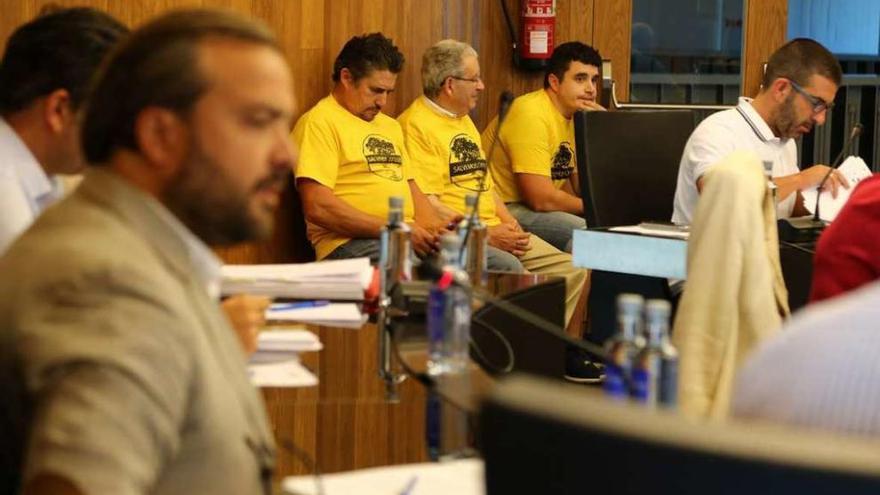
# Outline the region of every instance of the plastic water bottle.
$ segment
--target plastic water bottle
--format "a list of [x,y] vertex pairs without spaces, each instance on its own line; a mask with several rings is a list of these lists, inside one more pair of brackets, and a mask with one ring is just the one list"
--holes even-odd
[[606,375],[604,385],[605,392],[612,397],[622,398],[629,397],[633,366],[636,356],[644,345],[644,340],[641,333],[644,298],[637,294],[623,293],[617,297],[618,332],[608,341],[607,350]]
[[411,243],[411,229],[404,221],[403,210],[404,198],[397,196],[391,196],[389,200],[388,224],[382,230],[380,236],[380,295],[386,303],[389,296],[388,292],[397,281],[411,280],[412,276]]
[[649,325],[652,318],[657,319],[660,336],[660,366],[659,403],[662,407],[671,408],[676,408],[678,403],[678,352],[672,343],[669,332],[671,308],[667,301],[666,307],[657,306],[655,315],[648,313]]
[[638,401],[652,407],[661,402],[662,389],[665,381],[663,365],[663,349],[664,339],[668,340],[668,329],[671,306],[668,301],[660,299],[647,300],[645,309],[647,342],[645,346],[638,355],[633,369],[632,390],[632,397]]
[[488,282],[488,232],[486,227],[480,219],[478,213],[473,216],[473,221],[471,222],[471,215],[475,210],[478,198],[477,194],[468,194],[465,198],[465,216],[458,225],[458,233],[463,242],[467,238],[463,253],[463,267],[470,276],[472,285],[485,286]]
[[457,373],[466,370],[469,360],[470,325],[471,319],[471,291],[468,276],[457,263],[461,242],[460,238],[453,234],[446,234],[441,239],[441,262],[443,266],[441,278],[433,284],[429,292],[427,324],[429,347],[428,373],[435,376],[440,374]]

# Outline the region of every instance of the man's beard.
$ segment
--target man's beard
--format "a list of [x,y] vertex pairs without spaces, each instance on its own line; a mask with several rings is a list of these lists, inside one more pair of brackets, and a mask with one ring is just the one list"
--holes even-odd
[[798,121],[797,114],[795,108],[794,99],[796,95],[792,92],[784,101],[779,110],[776,121],[776,130],[778,135],[782,138],[794,138],[799,136],[796,132],[796,128],[800,126],[802,122]]
[[278,180],[286,180],[286,171],[281,178],[275,175],[263,179],[247,193],[242,193],[240,189],[235,187],[234,179],[207,154],[198,142],[194,139],[192,150],[178,175],[163,194],[163,203],[198,237],[208,245],[222,246],[248,241],[266,239],[272,234],[273,222],[262,222],[252,214],[249,202],[249,194]]

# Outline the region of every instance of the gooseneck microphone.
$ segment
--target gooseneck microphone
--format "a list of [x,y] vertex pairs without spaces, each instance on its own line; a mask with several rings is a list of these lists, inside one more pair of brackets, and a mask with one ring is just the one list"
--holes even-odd
[[828,171],[820,182],[817,188],[817,194],[814,212],[813,221],[818,223],[820,220],[820,200],[823,187],[832,174],[840,165],[844,157],[858,136],[862,133],[863,127],[862,123],[855,123],[851,131],[850,136],[833,162]]
[[500,137],[500,130],[512,103],[514,99],[513,94],[509,91],[505,90],[500,95],[499,102],[498,121],[495,132],[495,137],[490,146],[486,159],[485,169],[479,180],[476,200],[468,217],[468,222],[458,256],[459,260],[462,260],[466,245],[479,210],[479,203],[480,197],[484,189],[486,176],[489,172],[489,163],[492,159],[495,147]]

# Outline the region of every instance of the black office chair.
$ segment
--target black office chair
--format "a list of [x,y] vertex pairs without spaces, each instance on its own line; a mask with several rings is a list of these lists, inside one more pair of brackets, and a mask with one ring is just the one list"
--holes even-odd
[[[618,111],[614,112],[577,112],[574,117],[578,174],[588,229],[637,224],[645,220],[658,220],[667,221],[671,218],[679,164],[686,142],[694,128],[694,114],[689,111]],[[591,288],[588,304],[588,340],[601,345],[613,334],[616,325],[615,298],[622,292],[640,293],[647,298],[664,298],[675,303],[677,294],[671,293],[667,279],[594,270],[591,279]]]
[[591,228],[636,224],[645,220],[670,220],[679,165],[684,147],[694,127],[694,117],[691,111],[617,111],[613,112],[577,112],[574,118],[578,172],[587,226]]
[[835,493],[866,494],[880,492],[880,453],[876,440],[845,437],[777,425],[730,422],[724,423],[697,422],[663,411],[655,411],[606,399],[601,392],[530,377],[517,377],[499,385],[481,408],[478,431],[480,449],[485,461],[486,493],[510,495],[543,493],[569,495],[608,491],[616,495],[749,494]]

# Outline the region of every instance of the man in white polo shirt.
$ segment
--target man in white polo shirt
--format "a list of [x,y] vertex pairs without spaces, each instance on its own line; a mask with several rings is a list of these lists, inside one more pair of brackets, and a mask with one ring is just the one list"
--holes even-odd
[[[825,165],[815,165],[802,171],[798,169],[795,139],[811,131],[814,125],[823,125],[841,82],[841,68],[835,57],[819,43],[809,39],[799,38],[788,42],[771,55],[759,94],[753,99],[741,97],[735,108],[713,114],[700,123],[687,142],[680,164],[672,221],[677,224],[690,224],[702,186],[702,177],[709,168],[734,151],[746,149],[755,152],[761,160],[773,162],[772,176],[777,188],[777,214],[781,218],[807,214],[800,191],[817,186],[831,169]],[[829,187],[835,196],[839,187],[849,187],[844,177],[836,171],[831,174],[824,187]]]

